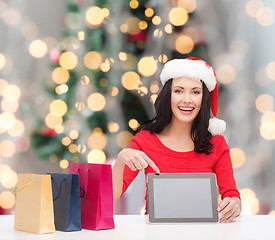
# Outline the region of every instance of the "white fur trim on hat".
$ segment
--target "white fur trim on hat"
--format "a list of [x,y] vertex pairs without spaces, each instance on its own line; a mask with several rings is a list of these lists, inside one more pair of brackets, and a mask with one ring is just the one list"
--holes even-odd
[[172,78],[173,79],[180,77],[185,77],[192,78],[197,80],[201,80],[203,81],[210,92],[215,89],[216,83],[216,78],[214,74],[212,67],[207,66],[205,62],[203,61],[196,61],[189,59],[173,59],[165,64],[160,76],[160,80],[164,86],[165,82]]
[[213,135],[220,135],[225,131],[226,127],[226,122],[215,117],[214,118],[210,118],[209,123],[208,131]]

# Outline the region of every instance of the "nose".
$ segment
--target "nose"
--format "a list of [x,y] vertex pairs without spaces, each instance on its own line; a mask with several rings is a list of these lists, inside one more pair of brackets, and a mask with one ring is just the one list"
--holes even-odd
[[183,94],[183,97],[182,102],[186,103],[190,103],[191,101],[191,99],[190,94],[186,93],[187,94]]

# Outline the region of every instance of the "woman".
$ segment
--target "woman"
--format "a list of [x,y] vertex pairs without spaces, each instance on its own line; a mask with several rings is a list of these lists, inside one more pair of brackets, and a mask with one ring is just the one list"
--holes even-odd
[[[131,142],[129,148],[124,149],[118,154],[116,163],[113,168],[113,180],[114,200],[118,199],[126,190],[130,184],[137,175],[139,171],[145,169],[145,174],[157,172],[164,172],[169,173],[178,172],[182,173],[211,172],[215,173],[217,177],[217,182],[222,200],[219,204],[218,209],[220,216],[220,222],[230,222],[241,213],[241,204],[240,195],[236,187],[231,161],[229,153],[229,149],[224,138],[220,135],[225,129],[225,122],[216,118],[218,102],[218,90],[216,76],[211,66],[201,59],[195,58],[188,58],[186,59],[175,59],[166,63],[160,77],[163,84],[164,85],[155,103],[155,107],[156,111],[154,119],[141,126]],[[210,109],[211,107],[214,118],[210,119]]]

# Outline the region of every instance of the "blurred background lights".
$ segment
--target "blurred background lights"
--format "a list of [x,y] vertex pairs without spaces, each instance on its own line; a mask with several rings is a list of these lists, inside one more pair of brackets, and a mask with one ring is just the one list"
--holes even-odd
[[10,9],[6,9],[6,10],[2,18],[3,18],[3,20],[7,25],[14,26],[20,23],[22,17],[20,12],[19,11],[15,9],[9,8]]
[[147,8],[145,11],[145,16],[148,17],[152,17],[154,14],[154,10],[151,8]]
[[135,131],[140,125],[136,119],[133,119],[129,120],[128,124],[130,128],[131,128]]
[[1,53],[0,54],[0,71],[3,67],[4,69],[5,63],[6,65],[6,60],[5,56]]
[[85,153],[87,149],[86,145],[84,144],[79,144],[77,147],[77,152],[81,153]]
[[16,123],[16,119],[14,115],[12,113],[8,112],[4,112],[0,114],[0,127],[3,129],[8,130],[14,127],[15,123]]
[[274,12],[272,8],[266,7],[261,8],[258,12],[257,11],[256,18],[258,23],[263,26],[269,26],[273,24],[274,22]]
[[77,145],[75,144],[71,144],[69,147],[69,151],[72,153],[76,153],[77,151]]
[[68,160],[64,159],[62,159],[59,164],[60,168],[65,169],[67,169],[69,167],[69,163]]
[[64,68],[65,69],[70,70],[74,69],[77,65],[78,64],[78,60],[77,56],[72,52],[68,51],[67,52],[63,52],[60,56],[59,61],[60,66]]
[[122,131],[118,134],[117,139],[117,145],[122,148],[124,148],[128,147],[131,140],[132,140],[133,136],[130,132],[126,131]]
[[81,84],[84,85],[88,85],[90,82],[90,80],[88,76],[84,75],[81,77]]
[[271,80],[275,80],[275,61],[270,62],[266,67],[265,70],[266,70],[266,74]]
[[87,104],[90,109],[94,111],[101,111],[105,106],[105,102],[106,104],[105,98],[102,94],[98,93],[94,93],[90,95],[87,100]]
[[10,101],[6,99],[3,99],[1,102],[1,108],[3,112],[7,112],[14,113],[16,112],[19,106],[18,102],[16,101]]
[[0,143],[0,154],[2,157],[9,158],[13,156],[16,151],[15,143],[10,140],[5,140],[1,142]]
[[177,51],[183,54],[187,54],[191,52],[192,51],[194,47],[194,43],[191,37],[185,35],[181,35],[178,37],[177,38],[175,42],[175,47]]
[[100,150],[104,149],[107,143],[107,138],[105,134],[99,131],[93,131],[93,133],[89,136],[88,141],[88,147],[91,149],[102,149]]
[[99,68],[102,63],[102,58],[100,54],[101,53],[99,53],[95,51],[90,51],[92,52],[88,52],[84,57],[84,62],[85,66],[89,69],[95,69]]
[[146,77],[152,76],[156,71],[157,69],[157,63],[153,57],[144,57],[140,59],[138,63],[138,72],[142,75]]
[[4,79],[0,79],[0,96],[4,95],[3,94],[4,89],[8,86],[7,80],[6,82]]
[[195,9],[197,5],[196,0],[178,0],[177,4],[179,8],[180,7],[184,9],[189,13],[193,12]]
[[251,0],[246,3],[245,10],[248,16],[255,18],[257,14],[258,11],[263,7],[263,3],[259,0]]
[[69,134],[70,138],[73,139],[77,139],[79,136],[79,132],[76,130],[71,130]]
[[263,138],[267,140],[274,140],[275,138],[275,112],[267,112],[265,113],[264,113],[261,119],[260,133]]
[[29,51],[32,56],[36,58],[40,58],[44,57],[47,53],[48,49],[47,50],[47,46],[45,42],[41,40],[35,40],[31,42],[29,46]]
[[62,100],[58,99],[51,102],[50,107],[49,106],[51,114],[55,115],[56,116],[64,116],[66,114],[67,110],[67,104]]
[[62,84],[58,86],[55,88],[56,93],[60,95],[61,94],[62,94],[66,93],[69,89],[68,85],[64,84]]
[[152,23],[155,25],[159,25],[162,21],[161,17],[159,16],[154,16],[152,19]]
[[227,64],[222,64],[224,65],[219,66],[216,71],[217,79],[220,83],[224,84],[228,84],[232,83],[235,79],[236,75],[236,71],[231,65]]
[[3,91],[3,97],[9,101],[15,101],[19,99],[21,95],[21,91],[18,86],[14,85],[8,85],[8,87],[7,85]]
[[156,100],[156,98],[159,96],[157,94],[153,94],[152,96],[151,94],[150,101],[154,104]]
[[61,67],[58,67],[54,69],[52,73],[52,80],[57,84],[62,84],[66,83],[69,79],[70,75],[69,76],[69,72],[68,70]]
[[9,191],[3,191],[0,195],[0,207],[2,207],[4,209],[8,209],[12,208],[15,204],[15,195],[13,194]]
[[256,215],[259,211],[259,200],[258,200],[254,191],[248,188],[243,188],[245,189],[240,189],[240,194],[242,201],[242,210],[241,215]]
[[171,34],[172,32],[172,25],[171,24],[167,24],[167,26],[166,24],[164,29],[166,33]]
[[263,113],[271,111],[273,111],[274,105],[274,100],[273,96],[272,96],[268,94],[261,94],[261,95],[257,97],[256,102],[256,107],[258,111]]
[[139,2],[136,0],[132,0],[129,2],[129,6],[133,9],[135,9],[139,6]]
[[129,90],[134,90],[138,89],[138,88],[141,83],[140,77],[136,72],[130,71],[125,73],[124,73],[121,78],[121,82],[124,88],[128,89]]
[[139,27],[141,30],[145,30],[148,26],[147,22],[145,21],[140,21],[139,23]]
[[16,119],[16,121],[14,125],[11,129],[8,130],[9,135],[14,136],[14,137],[22,135],[24,132],[24,127],[25,129],[23,122],[20,120]]
[[109,122],[107,126],[109,131],[109,132],[114,133],[119,131],[119,124],[114,122]]
[[105,163],[106,159],[106,155],[105,154],[102,150],[98,149],[94,149],[90,151],[87,156],[87,162],[90,163],[96,163],[101,164]]
[[10,171],[5,171],[1,176],[1,184],[6,188],[12,188],[16,185],[17,181],[18,180],[17,175],[13,170],[8,170]]
[[184,8],[180,7],[175,7],[177,8],[172,8],[169,13],[169,21],[175,26],[181,26],[185,24],[187,22],[188,18],[188,14]]
[[103,22],[104,18],[104,13],[101,8],[100,8],[96,6],[91,6],[93,7],[88,8],[85,13],[85,18],[87,23],[93,26],[95,26],[99,25]]
[[138,34],[140,31],[139,25],[140,21],[140,19],[136,17],[129,17],[126,21],[126,29],[127,29],[126,31],[130,34]]
[[107,8],[103,8],[102,11],[105,18],[107,18],[110,14],[110,10]]
[[63,122],[63,120],[61,116],[57,116],[50,113],[46,116],[45,121],[46,124],[49,128],[56,129],[54,128],[62,124]]
[[230,149],[230,155],[232,163],[233,168],[238,168],[242,166],[245,162],[246,158],[245,154],[243,150],[239,148],[234,148]]
[[63,137],[62,140],[62,144],[65,146],[69,146],[71,143],[71,139],[68,137]]

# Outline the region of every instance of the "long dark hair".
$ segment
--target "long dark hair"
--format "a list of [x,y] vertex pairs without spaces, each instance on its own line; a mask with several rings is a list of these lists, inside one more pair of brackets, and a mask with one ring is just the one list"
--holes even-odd
[[[209,121],[210,117],[210,96],[209,91],[203,81],[202,83],[203,87],[203,91],[202,102],[200,110],[197,116],[194,120],[191,130],[191,137],[194,143],[194,148],[195,152],[201,153],[210,154],[212,149],[213,149],[213,145],[210,141],[212,137],[211,133],[208,130]],[[153,119],[141,125],[136,131],[147,130],[151,133],[156,133],[157,134],[163,131],[166,126],[170,123],[172,118],[171,99],[171,92],[172,78],[166,82],[158,96],[154,104],[155,108],[155,115]]]

